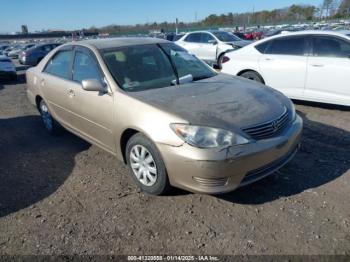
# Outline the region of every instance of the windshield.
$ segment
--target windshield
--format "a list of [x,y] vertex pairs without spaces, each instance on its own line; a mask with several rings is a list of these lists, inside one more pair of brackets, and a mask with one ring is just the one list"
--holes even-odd
[[218,31],[220,32],[212,32],[220,41],[225,42],[241,41],[241,39],[234,35],[230,33],[222,31]]
[[161,88],[170,86],[179,82],[179,77],[185,76],[191,74],[194,81],[216,75],[217,74],[202,62],[182,49],[174,44],[170,44],[155,45],[157,44],[115,48],[115,49],[102,50],[102,54],[109,70],[120,87],[127,91],[140,91],[150,89]]
[[160,44],[161,47],[171,59],[171,60],[175,67],[179,78],[189,75],[192,75],[194,81],[212,77],[217,74],[211,69],[203,62],[197,58],[193,55],[189,53],[184,49],[174,44]]

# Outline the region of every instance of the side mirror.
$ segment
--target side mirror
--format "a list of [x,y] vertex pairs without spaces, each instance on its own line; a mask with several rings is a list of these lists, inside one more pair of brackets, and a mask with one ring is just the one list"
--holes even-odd
[[82,88],[86,91],[91,91],[106,92],[106,89],[100,81],[96,79],[85,79],[87,80],[82,80]]
[[207,42],[214,45],[218,44],[219,43],[215,40],[213,39],[212,39]]

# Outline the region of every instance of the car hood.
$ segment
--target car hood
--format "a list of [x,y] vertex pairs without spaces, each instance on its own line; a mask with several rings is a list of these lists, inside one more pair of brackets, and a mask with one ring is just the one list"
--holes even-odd
[[194,125],[208,126],[231,130],[254,125],[278,118],[289,106],[290,100],[279,93],[261,84],[248,80],[223,74],[220,74],[214,77],[178,86],[174,86],[137,92],[129,92],[128,94],[136,99],[167,112],[175,115],[185,120]]

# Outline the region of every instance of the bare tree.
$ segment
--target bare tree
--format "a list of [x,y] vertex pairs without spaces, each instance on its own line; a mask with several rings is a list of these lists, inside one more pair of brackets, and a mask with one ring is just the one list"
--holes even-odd
[[322,11],[321,13],[327,18],[334,15],[336,12],[339,5],[339,2],[336,0],[324,0],[321,9],[322,7]]

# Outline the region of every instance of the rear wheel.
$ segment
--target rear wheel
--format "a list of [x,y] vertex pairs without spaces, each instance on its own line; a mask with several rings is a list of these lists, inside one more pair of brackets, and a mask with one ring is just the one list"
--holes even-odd
[[133,179],[140,188],[145,192],[155,195],[159,195],[163,194],[169,190],[170,186],[165,166],[162,158],[156,147],[153,142],[143,135],[139,133],[131,137],[128,142],[126,148],[126,155],[127,163],[129,168],[129,172]]
[[62,133],[63,129],[61,125],[55,120],[53,118],[44,100],[41,100],[39,106],[39,110],[45,129],[52,135],[58,135]]
[[264,83],[264,81],[262,77],[256,72],[252,71],[249,71],[242,73],[240,76],[248,79],[251,80],[261,83]]

